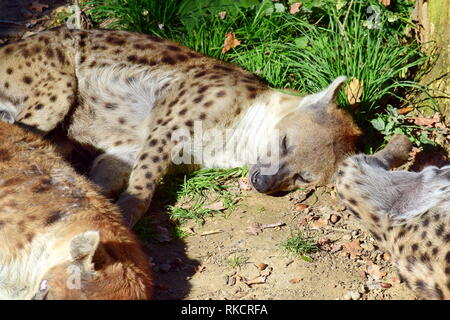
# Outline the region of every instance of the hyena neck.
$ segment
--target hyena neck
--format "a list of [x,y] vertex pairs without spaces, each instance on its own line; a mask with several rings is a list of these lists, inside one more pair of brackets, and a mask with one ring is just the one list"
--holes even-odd
[[4,261],[0,266],[0,299],[30,299],[38,292],[40,284],[45,274],[53,267],[70,259],[68,248],[63,248],[65,244],[60,242],[61,239],[57,239],[54,235],[48,234],[43,234],[35,236],[31,242],[27,244],[13,257],[8,258],[2,254],[0,259]]
[[272,148],[278,148],[279,134],[277,128],[280,120],[290,112],[298,105],[301,98],[276,91],[271,90],[254,99],[249,106],[225,131],[220,133],[223,137],[222,141],[217,140],[213,143],[209,142],[202,147],[220,151],[210,155],[207,152],[203,154],[203,167],[209,168],[216,167],[225,168],[240,167],[246,165],[251,165],[257,163],[257,155],[261,154],[261,150],[279,151]]

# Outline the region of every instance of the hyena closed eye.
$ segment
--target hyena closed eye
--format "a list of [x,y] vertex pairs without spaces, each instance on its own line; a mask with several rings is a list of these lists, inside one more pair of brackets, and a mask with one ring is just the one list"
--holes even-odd
[[426,168],[420,172],[388,171],[389,167],[394,167],[406,161],[411,145],[407,138],[399,135],[394,137],[384,149],[372,156],[358,155],[349,158],[342,163],[337,174],[337,182],[338,196],[354,214],[368,229],[379,243],[391,252],[394,264],[398,267],[401,278],[424,299],[450,299],[450,166]]
[[360,133],[350,116],[336,106],[336,96],[346,77],[339,77],[321,92],[304,97],[273,90],[250,73],[236,66],[207,57],[170,41],[142,34],[119,31],[94,30],[83,31],[60,28],[41,33],[0,49],[0,109],[6,122],[17,121],[47,133],[63,122],[69,138],[82,145],[103,151],[102,155],[97,158],[91,171],[91,178],[102,187],[106,195],[111,196],[121,192],[118,203],[131,227],[148,208],[157,183],[182,154],[183,162],[194,162],[201,167],[219,167],[224,168],[250,165],[250,181],[257,191],[268,193],[292,189],[296,187],[321,184],[327,182],[344,156],[354,150],[354,145]]
[[99,194],[96,188],[83,177],[79,175],[54,151],[53,147],[35,135],[10,124],[0,122],[0,299],[150,299],[152,283],[147,259],[135,237],[123,223],[119,211],[110,201]]

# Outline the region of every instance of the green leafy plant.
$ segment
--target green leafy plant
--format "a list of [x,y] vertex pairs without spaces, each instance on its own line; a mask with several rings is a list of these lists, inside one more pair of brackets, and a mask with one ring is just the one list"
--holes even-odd
[[[425,145],[436,146],[436,143],[429,139],[428,134],[425,130],[431,130],[420,126],[414,125],[409,122],[407,117],[398,113],[398,110],[390,105],[388,105],[385,113],[378,114],[378,117],[371,120],[373,127],[383,135],[386,143],[389,141],[394,134],[403,134],[407,136],[416,146]],[[419,130],[421,131],[418,136],[415,132]]]

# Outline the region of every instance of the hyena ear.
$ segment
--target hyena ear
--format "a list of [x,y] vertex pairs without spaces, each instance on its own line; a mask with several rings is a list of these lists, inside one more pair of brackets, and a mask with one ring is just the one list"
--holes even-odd
[[90,270],[94,269],[94,264],[96,270],[101,265],[105,263],[107,259],[107,255],[105,250],[100,242],[100,236],[99,231],[95,230],[91,230],[82,233],[78,235],[71,239],[70,246],[70,254],[73,261],[76,261],[82,264],[85,270]]
[[327,110],[327,109],[331,104],[335,103],[339,92],[339,90],[344,83],[347,78],[344,76],[339,76],[325,89],[317,93],[305,96],[301,101],[299,107],[304,110],[306,108],[319,112]]

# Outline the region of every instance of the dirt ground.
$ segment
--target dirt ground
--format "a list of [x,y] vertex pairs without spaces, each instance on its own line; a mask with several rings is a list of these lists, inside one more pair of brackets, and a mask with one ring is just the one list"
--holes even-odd
[[[206,219],[203,225],[193,222],[186,223],[183,228],[192,234],[181,240],[169,240],[164,236],[171,228],[171,224],[157,199],[150,210],[153,224],[163,236],[143,244],[151,259],[156,280],[155,299],[359,299],[416,299],[415,295],[400,281],[385,252],[377,246],[373,238],[366,233],[348,211],[344,209],[336,199],[333,190],[328,187],[320,187],[301,203],[296,203],[304,197],[303,190],[278,197],[271,197],[251,191],[243,191],[236,209]],[[321,250],[310,255],[313,261],[308,262],[287,252],[281,245],[289,236],[297,234],[300,230],[304,236],[314,238]],[[228,260],[238,256],[247,261],[243,265],[232,267]],[[261,225],[284,224],[280,227],[261,229]]]

